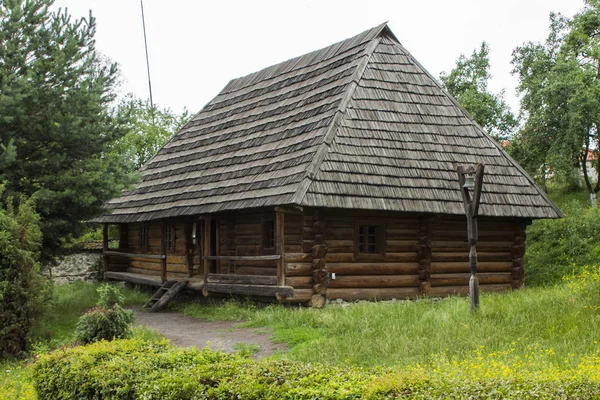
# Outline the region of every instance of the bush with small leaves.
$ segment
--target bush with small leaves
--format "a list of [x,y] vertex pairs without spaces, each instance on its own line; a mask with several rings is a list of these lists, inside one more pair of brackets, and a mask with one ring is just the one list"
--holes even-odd
[[76,329],[76,338],[78,343],[85,344],[91,343],[102,340],[124,339],[131,337],[131,325],[134,320],[133,312],[122,307],[124,301],[124,297],[117,288],[108,284],[100,286],[97,290],[100,296],[99,300],[96,307],[90,310],[79,319]]

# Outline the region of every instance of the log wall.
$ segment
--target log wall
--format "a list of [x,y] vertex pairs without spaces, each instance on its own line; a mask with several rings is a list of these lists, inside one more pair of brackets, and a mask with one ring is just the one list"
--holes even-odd
[[[155,221],[146,223],[148,227],[148,248],[144,249],[140,248],[139,237],[140,223],[135,223],[128,224],[128,253],[143,254],[161,255],[161,222]],[[175,226],[175,250],[167,250],[167,271],[171,273],[188,273],[188,262],[185,250],[186,239],[185,234],[185,221],[175,221],[169,222]],[[129,271],[132,272],[155,275],[160,274],[161,268],[161,259],[150,259],[142,257],[129,257]],[[197,256],[195,261],[199,261]]]
[[[469,272],[466,221],[465,217],[351,211],[347,210],[322,210],[306,209],[302,211],[287,211],[284,219],[285,285],[295,288],[293,297],[279,300],[286,302],[320,304],[327,298],[344,300],[410,298],[426,295],[434,297],[468,293]],[[525,250],[525,220],[479,218],[478,273],[481,291],[498,291],[523,287],[523,258]],[[275,210],[262,212],[221,214],[212,217],[217,223],[218,255],[241,256],[275,255],[275,248],[264,248],[263,232],[266,220],[275,220]],[[175,221],[175,250],[167,253],[167,268],[170,273],[188,273],[191,267],[196,275],[202,270],[200,256],[203,230],[202,222],[198,222],[197,244],[191,245],[191,219]],[[217,263],[217,273],[276,277],[277,273],[276,260],[248,261],[221,261]],[[383,250],[381,255],[369,256],[358,254],[356,247],[357,227],[360,223],[383,226]],[[161,222],[150,222],[149,227],[149,247],[145,250],[139,247],[139,224],[129,224],[126,236],[128,253],[160,254]],[[129,261],[129,271],[139,273],[160,274],[160,260],[132,257]],[[186,255],[186,236],[192,252]]]

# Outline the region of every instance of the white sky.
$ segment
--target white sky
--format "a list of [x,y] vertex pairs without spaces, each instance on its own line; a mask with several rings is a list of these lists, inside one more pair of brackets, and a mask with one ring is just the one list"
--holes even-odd
[[[178,112],[186,107],[194,114],[216,95],[229,80],[350,37],[386,21],[403,45],[437,78],[441,71],[451,70],[460,54],[470,55],[484,40],[491,46],[491,89],[495,92],[506,88],[506,97],[515,112],[519,108],[515,90],[518,81],[511,74],[511,53],[515,47],[527,41],[541,41],[547,36],[550,11],[556,11],[571,16],[583,7],[583,0],[363,0],[306,0],[298,1],[276,0],[219,0],[203,1],[181,0],[144,0],[144,4],[154,102]],[[148,98],[148,90],[140,6],[140,0],[56,0],[55,7],[67,7],[74,17],[87,16],[90,8],[97,20],[97,48],[106,56],[120,64],[123,81],[121,90],[123,94],[130,92],[141,98]]]

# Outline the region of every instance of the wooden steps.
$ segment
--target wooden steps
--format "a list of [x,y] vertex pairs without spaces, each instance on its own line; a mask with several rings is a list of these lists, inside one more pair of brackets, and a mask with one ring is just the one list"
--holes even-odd
[[152,297],[142,308],[148,310],[151,312],[155,312],[159,311],[163,309],[188,285],[188,281],[165,281]]

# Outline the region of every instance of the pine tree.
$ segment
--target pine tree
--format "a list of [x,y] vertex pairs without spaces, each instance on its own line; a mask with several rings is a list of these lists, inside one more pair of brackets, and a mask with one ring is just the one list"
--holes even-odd
[[56,252],[65,236],[78,234],[82,222],[99,214],[105,201],[119,193],[128,180],[127,172],[123,166],[124,160],[105,156],[112,144],[127,132],[111,107],[119,74],[116,64],[108,63],[96,52],[94,38],[96,30],[95,20],[90,13],[89,17],[74,21],[65,10],[49,11],[54,0],[5,0],[0,2],[0,144],[11,152],[1,151],[9,157],[10,167],[0,166],[0,177],[7,181],[5,196],[35,195],[38,211],[42,218],[43,246],[46,255]]

